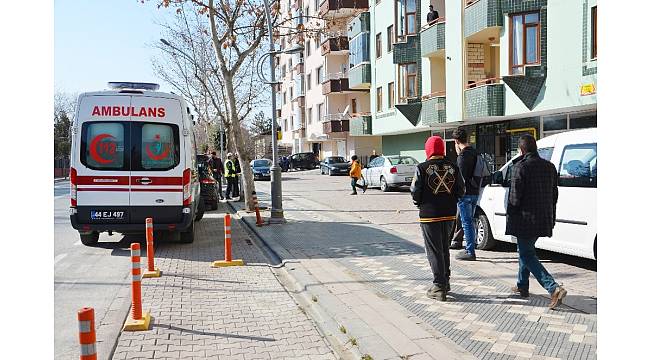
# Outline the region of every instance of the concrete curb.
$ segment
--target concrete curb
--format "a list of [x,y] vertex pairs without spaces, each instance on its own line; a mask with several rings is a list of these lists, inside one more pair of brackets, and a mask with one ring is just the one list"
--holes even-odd
[[270,255],[269,259],[279,265],[271,266],[279,281],[287,288],[288,292],[317,326],[318,331],[323,335],[338,357],[345,360],[352,359],[361,359],[362,355],[358,348],[350,344],[350,339],[339,330],[340,324],[328,313],[326,309],[317,302],[312,301],[311,295],[307,289],[307,285],[315,285],[316,281],[309,273],[300,262],[285,261],[281,260],[290,256],[284,248],[265,240],[256,230],[255,221],[251,215],[242,210],[237,210],[229,201],[228,206],[238,214],[244,225],[256,244],[260,246],[263,252]]

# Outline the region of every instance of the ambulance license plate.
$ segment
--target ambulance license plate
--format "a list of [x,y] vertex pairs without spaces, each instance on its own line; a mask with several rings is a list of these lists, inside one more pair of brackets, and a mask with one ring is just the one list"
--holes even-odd
[[91,219],[94,220],[123,220],[124,218],[125,212],[123,211],[102,211],[92,210],[90,211]]
[[408,181],[406,182],[411,181],[412,181],[413,178],[411,177],[405,177],[405,181]]

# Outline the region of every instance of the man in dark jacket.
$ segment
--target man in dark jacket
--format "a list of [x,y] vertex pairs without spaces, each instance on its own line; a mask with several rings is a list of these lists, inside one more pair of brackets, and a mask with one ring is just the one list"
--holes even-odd
[[427,15],[427,23],[430,24],[437,20],[439,16],[437,11],[435,11],[433,5],[430,5],[429,8],[429,12]]
[[539,237],[551,237],[556,217],[556,205],[558,197],[558,172],[553,164],[539,156],[535,139],[532,135],[526,134],[519,138],[519,148],[523,156],[511,167],[511,183],[509,192],[507,209],[506,234],[516,237],[519,256],[519,267],[517,285],[511,290],[525,298],[529,296],[529,277],[531,272],[540,284],[546,289],[551,296],[549,308],[553,309],[562,303],[562,299],[566,296],[567,291],[557,283],[540,262],[535,251],[535,243]]
[[460,251],[455,258],[459,260],[467,260],[471,261],[476,260],[475,249],[476,234],[473,219],[478,200],[480,187],[472,181],[478,155],[477,151],[469,145],[467,132],[464,129],[458,128],[452,134],[455,144],[455,150],[458,155],[457,160],[457,164],[464,180],[465,188],[465,195],[459,199],[457,204],[460,216],[463,232],[463,237],[466,244],[465,249]]
[[441,301],[446,301],[446,296],[450,288],[449,282],[450,276],[450,259],[448,242],[451,225],[456,217],[456,205],[459,198],[463,195],[465,187],[457,166],[446,158],[444,141],[438,136],[431,136],[425,144],[425,152],[428,160],[417,166],[415,174],[411,184],[411,192],[414,203],[419,209],[419,220],[424,239],[427,257],[433,273],[433,285],[427,292],[428,297]]
[[224,166],[222,161],[217,155],[214,150],[211,154],[211,158],[209,162],[209,165],[212,170],[213,176],[218,184],[218,192],[220,200],[224,198],[222,187],[222,176],[224,172]]
[[235,171],[234,184],[233,197],[240,197],[240,187],[241,167],[239,162],[239,158],[237,153],[233,154],[234,160],[234,167]]

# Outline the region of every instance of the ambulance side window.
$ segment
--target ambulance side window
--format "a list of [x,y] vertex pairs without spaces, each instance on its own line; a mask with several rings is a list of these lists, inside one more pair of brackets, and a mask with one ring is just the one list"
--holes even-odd
[[82,126],[81,160],[82,164],[91,169],[100,170],[129,170],[128,152],[125,152],[129,145],[124,142],[128,139],[128,124],[121,122],[86,122]]
[[179,143],[178,126],[171,124],[141,123],[140,126],[133,126],[140,129],[134,129],[134,137],[135,141],[139,140],[139,144],[135,145],[134,164],[132,170],[150,171],[151,170],[168,170],[176,167],[179,163],[180,152]]

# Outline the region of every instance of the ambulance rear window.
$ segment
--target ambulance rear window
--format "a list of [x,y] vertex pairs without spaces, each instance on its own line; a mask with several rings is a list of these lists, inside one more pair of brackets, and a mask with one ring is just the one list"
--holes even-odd
[[178,125],[157,123],[140,123],[139,126],[133,126],[133,140],[138,145],[134,145],[134,156],[132,170],[139,171],[160,171],[172,169],[178,165],[180,157],[179,140],[179,132]]
[[99,170],[128,170],[128,157],[125,153],[125,140],[129,137],[124,135],[128,132],[128,124],[121,122],[88,122],[83,124],[82,129],[81,158],[81,162],[89,168]]

